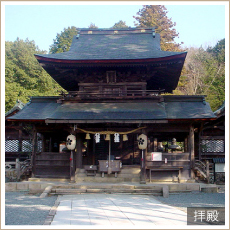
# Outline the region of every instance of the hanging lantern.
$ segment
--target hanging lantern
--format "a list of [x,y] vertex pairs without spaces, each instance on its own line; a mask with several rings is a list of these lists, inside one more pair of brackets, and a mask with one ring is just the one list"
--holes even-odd
[[123,141],[128,141],[128,137],[125,133],[123,136]]
[[108,141],[110,140],[110,134],[106,134],[105,140]]
[[72,150],[74,150],[76,145],[76,137],[75,136],[71,134],[72,135],[67,136],[67,138],[66,145],[67,149]]
[[114,142],[119,142],[120,141],[119,137],[119,133],[115,133],[114,136]]
[[144,134],[142,134],[138,136],[138,145],[139,149],[146,149],[147,147],[147,136]]
[[87,140],[91,139],[90,136],[89,132],[88,134],[87,132],[85,139]]

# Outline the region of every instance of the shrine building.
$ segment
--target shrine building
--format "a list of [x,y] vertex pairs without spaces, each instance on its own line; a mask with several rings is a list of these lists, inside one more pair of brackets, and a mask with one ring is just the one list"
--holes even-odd
[[154,28],[128,28],[126,29],[79,29],[78,34],[73,37],[72,44],[68,52],[52,54],[34,55],[39,63],[56,82],[66,90],[58,96],[46,97],[31,97],[30,101],[16,114],[7,118],[8,122],[19,122],[25,124],[31,124],[33,128],[32,158],[33,170],[32,176],[36,178],[65,178],[75,182],[91,180],[100,181],[135,181],[143,183],[158,181],[171,181],[186,182],[194,179],[194,163],[198,153],[199,133],[200,127],[207,121],[214,120],[215,116],[204,96],[175,95],[171,94],[177,87],[187,52],[176,52],[162,51],[160,47],[160,35],[156,33]]

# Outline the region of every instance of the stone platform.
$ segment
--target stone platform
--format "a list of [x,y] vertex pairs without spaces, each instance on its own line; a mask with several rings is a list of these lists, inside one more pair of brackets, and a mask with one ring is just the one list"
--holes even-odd
[[18,182],[13,182],[5,183],[5,191],[27,191],[30,193],[47,193],[44,195],[59,195],[91,193],[123,194],[132,194],[141,195],[145,194],[158,196],[162,196],[166,197],[170,194],[176,193],[197,191],[206,192],[218,192],[218,186],[214,185],[199,183],[168,183],[164,182],[160,183],[153,183],[141,184],[137,182],[104,183],[82,182],[75,183],[71,183],[67,180],[47,179],[49,178],[43,179],[32,178],[28,181]]

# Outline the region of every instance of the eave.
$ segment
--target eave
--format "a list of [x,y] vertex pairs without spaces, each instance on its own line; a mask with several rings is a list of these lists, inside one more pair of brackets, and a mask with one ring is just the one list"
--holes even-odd
[[35,55],[36,59],[40,62],[38,63],[51,64],[56,64],[54,63],[63,64],[120,64],[126,64],[124,63],[130,64],[132,63],[139,64],[137,63],[142,64],[142,63],[149,64],[155,62],[159,62],[170,61],[180,59],[184,59],[186,56],[187,52],[186,52],[176,55],[169,56],[157,58],[153,58],[137,59],[100,59],[94,60],[96,59],[90,60],[81,60],[65,59],[61,59],[49,58],[38,55]]

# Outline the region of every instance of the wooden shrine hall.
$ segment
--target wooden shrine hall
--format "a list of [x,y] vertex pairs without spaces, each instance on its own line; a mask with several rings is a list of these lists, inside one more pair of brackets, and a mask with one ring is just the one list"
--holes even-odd
[[32,97],[29,103],[20,111],[16,114],[7,118],[8,122],[19,122],[33,125],[33,148],[32,153],[33,177],[44,178],[69,178],[72,182],[77,181],[78,169],[85,169],[86,176],[95,175],[100,172],[102,177],[114,177],[118,179],[124,167],[141,169],[137,180],[143,183],[147,181],[170,180],[186,181],[194,178],[193,171],[197,148],[197,132],[204,122],[215,119],[214,114],[203,96],[165,95],[173,92],[177,86],[187,52],[174,52],[162,51],[160,47],[160,35],[155,32],[154,28],[129,28],[127,29],[80,29],[77,35],[73,37],[72,44],[69,51],[55,54],[35,55],[40,64],[54,80],[62,86],[66,91],[57,96],[49,97]]

